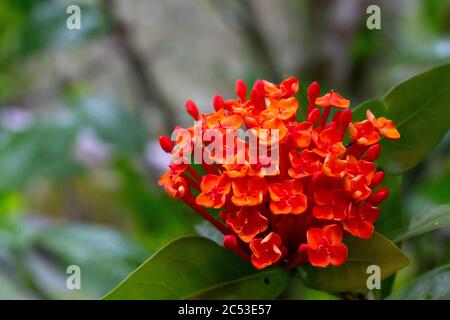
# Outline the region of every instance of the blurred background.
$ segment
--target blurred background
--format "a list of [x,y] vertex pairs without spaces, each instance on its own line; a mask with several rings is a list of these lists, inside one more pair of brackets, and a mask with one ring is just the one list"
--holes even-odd
[[[97,299],[106,293],[161,246],[180,236],[208,232],[208,228],[180,203],[168,199],[155,184],[167,163],[167,157],[159,150],[158,135],[170,133],[175,124],[189,125],[183,106],[186,99],[194,99],[203,111],[211,109],[212,96],[218,92],[227,97],[234,96],[234,81],[239,78],[249,82],[262,78],[275,82],[289,76],[297,76],[304,87],[316,79],[325,88],[334,88],[352,100],[352,107],[364,100],[381,95],[395,83],[435,65],[450,61],[450,0],[308,0],[114,0],[20,0],[0,1],[0,299]],[[411,217],[429,207],[448,202],[450,193],[450,136],[448,135],[429,157],[407,176],[403,186],[405,210]],[[415,262],[396,279],[399,285],[410,277],[450,261],[450,230],[443,229],[405,243],[404,247]],[[80,266],[82,275],[82,290],[67,290],[66,285],[66,268],[72,264]],[[330,298],[325,294],[296,284],[283,298]],[[381,7],[381,30],[368,30],[366,9],[372,3]],[[81,7],[81,29],[68,30],[66,9],[71,3]]]

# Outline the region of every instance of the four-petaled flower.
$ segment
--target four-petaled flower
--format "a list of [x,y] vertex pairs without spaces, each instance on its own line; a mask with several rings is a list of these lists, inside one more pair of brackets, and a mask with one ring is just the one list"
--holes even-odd
[[267,191],[266,183],[264,179],[256,176],[251,176],[247,177],[234,179],[232,183],[233,195],[231,199],[234,205],[241,207],[242,206],[253,206],[261,204],[263,200],[263,198]]
[[237,234],[241,240],[247,243],[251,241],[256,235],[264,231],[268,228],[268,219],[260,213],[258,209],[254,207],[242,207],[237,211],[233,211],[229,213],[226,213],[226,217],[225,221],[233,230]]
[[378,208],[366,203],[360,206],[352,208],[349,212],[347,220],[343,224],[344,229],[353,235],[361,238],[366,239],[370,238],[375,228],[374,228],[373,224],[378,218],[380,213]]
[[255,239],[250,242],[250,248],[252,253],[251,260],[253,265],[258,269],[262,269],[275,263],[281,259],[286,252],[286,249],[282,245],[282,240],[280,236],[275,232],[271,232],[263,239],[259,238]]
[[308,243],[307,252],[309,261],[313,266],[326,268],[328,265],[339,266],[346,261],[348,254],[348,249],[342,242],[343,236],[342,229],[336,223],[331,225],[328,225],[322,228],[310,228],[307,232],[307,245]]
[[281,183],[271,183],[268,187],[270,195],[270,209],[273,214],[300,214],[304,212],[307,208],[307,199],[303,192],[303,186],[300,180],[287,180]]
[[202,205],[208,208],[221,208],[225,203],[226,197],[230,191],[231,186],[231,182],[227,177],[223,175],[219,176],[212,174],[210,174],[205,176],[202,180],[200,187],[201,187],[201,192],[196,200],[197,204]]

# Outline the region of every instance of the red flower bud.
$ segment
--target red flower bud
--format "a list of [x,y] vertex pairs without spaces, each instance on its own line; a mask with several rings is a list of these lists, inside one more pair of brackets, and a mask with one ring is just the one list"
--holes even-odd
[[313,101],[318,97],[320,96],[320,85],[315,81],[309,86],[308,91],[308,99],[312,101]]
[[374,188],[381,184],[384,180],[384,172],[382,171],[377,171],[372,178],[372,180],[370,186],[372,188]]
[[159,141],[160,145],[162,149],[163,150],[167,153],[171,153],[174,147],[173,143],[170,139],[169,137],[162,135],[164,136],[160,136]]
[[223,243],[224,247],[234,252],[243,259],[245,260],[249,260],[249,255],[241,248],[238,240],[236,236],[232,235],[225,235],[224,238]]
[[388,197],[389,193],[389,189],[385,188],[382,188],[373,194],[368,198],[367,198],[366,202],[372,205],[376,206],[380,204]]
[[341,115],[342,115],[342,111],[339,111],[335,113],[332,119],[332,122],[339,123],[340,123]]
[[225,103],[223,97],[219,95],[215,95],[213,99],[213,104],[215,111],[219,111],[221,109],[225,107]]
[[185,108],[188,114],[192,116],[196,121],[199,120],[199,110],[197,106],[194,101],[190,100],[187,100],[185,104]]
[[364,160],[373,162],[374,161],[378,158],[381,150],[381,148],[379,144],[376,144],[369,147],[366,153]]
[[236,81],[235,89],[236,93],[236,94],[242,102],[247,100],[246,95],[247,97],[247,87],[244,81],[240,79]]
[[320,110],[318,108],[314,108],[308,116],[308,122],[315,123],[320,119],[321,113],[320,115]]
[[340,128],[346,129],[351,121],[352,121],[352,111],[349,109],[343,110],[341,116],[339,120],[340,124]]
[[262,80],[257,80],[255,82],[251,92],[251,96],[250,98],[255,107],[259,109],[265,109],[265,98],[264,81]]

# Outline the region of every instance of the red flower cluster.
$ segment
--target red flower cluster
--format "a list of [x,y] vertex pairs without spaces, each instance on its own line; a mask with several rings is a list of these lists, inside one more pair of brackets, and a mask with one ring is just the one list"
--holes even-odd
[[[214,113],[202,115],[193,101],[186,102],[186,110],[196,120],[203,119],[203,128],[214,128],[218,130],[244,128],[258,133],[261,129],[278,129],[277,139],[279,156],[274,170],[267,170],[268,159],[260,156],[255,163],[201,163],[201,174],[189,164],[172,164],[159,182],[170,196],[181,199],[210,222],[224,234],[224,245],[252,263],[258,270],[273,265],[290,268],[306,262],[318,267],[336,266],[345,262],[348,255],[347,247],[343,243],[343,238],[348,235],[369,239],[374,231],[374,224],[380,213],[377,206],[388,196],[387,188],[376,188],[383,182],[383,171],[378,171],[374,163],[380,152],[380,137],[397,140],[400,136],[393,123],[385,118],[376,118],[371,111],[367,110],[367,120],[352,123],[352,113],[349,107],[350,101],[333,91],[320,97],[320,86],[314,81],[308,89],[308,107],[305,121],[297,122],[298,100],[294,97],[299,88],[298,79],[290,78],[277,85],[263,80],[256,81],[248,97],[246,84],[239,79],[236,84],[237,98],[225,101],[220,95],[213,98]],[[173,152],[174,143],[164,135],[159,141],[166,152]],[[188,139],[175,139],[176,145],[189,144],[193,147],[196,143],[193,135]],[[235,151],[245,157],[249,150],[248,142],[243,141],[244,149]],[[220,209],[220,219],[215,219],[209,212],[210,208]],[[336,108],[332,120],[328,121],[332,108]],[[193,127],[186,131],[193,133]]]

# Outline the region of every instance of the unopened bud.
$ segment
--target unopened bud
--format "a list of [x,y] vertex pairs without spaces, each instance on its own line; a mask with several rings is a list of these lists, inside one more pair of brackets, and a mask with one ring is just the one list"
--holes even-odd
[[244,81],[240,79],[238,79],[235,86],[236,94],[242,102],[247,100],[247,87]]
[[197,106],[194,101],[190,100],[187,100],[185,104],[185,108],[188,114],[192,116],[196,121],[199,120],[199,110]]
[[380,154],[381,148],[379,144],[375,144],[368,148],[364,160],[369,161],[374,161],[378,158]]
[[316,99],[320,96],[320,86],[315,80],[308,88],[308,99],[312,101],[313,101]]
[[389,193],[389,189],[385,188],[383,188],[377,191],[368,198],[367,198],[366,202],[372,205],[376,206],[380,204],[388,197]]
[[320,119],[321,114],[319,109],[318,108],[314,108],[310,113],[308,116],[307,120],[312,123],[314,124],[315,123]]
[[342,113],[339,120],[341,128],[346,129],[352,120],[352,111],[349,109],[345,109],[347,110],[342,111]]
[[376,187],[381,184],[384,180],[384,172],[382,171],[378,171],[373,175],[370,186],[372,189]]
[[215,95],[213,99],[213,106],[215,110],[215,111],[219,111],[219,110],[224,108],[225,107],[225,103],[223,97],[219,95]]
[[159,141],[160,145],[162,149],[163,150],[167,153],[171,153],[174,147],[173,143],[170,139],[169,137],[162,135],[164,136],[160,136]]

